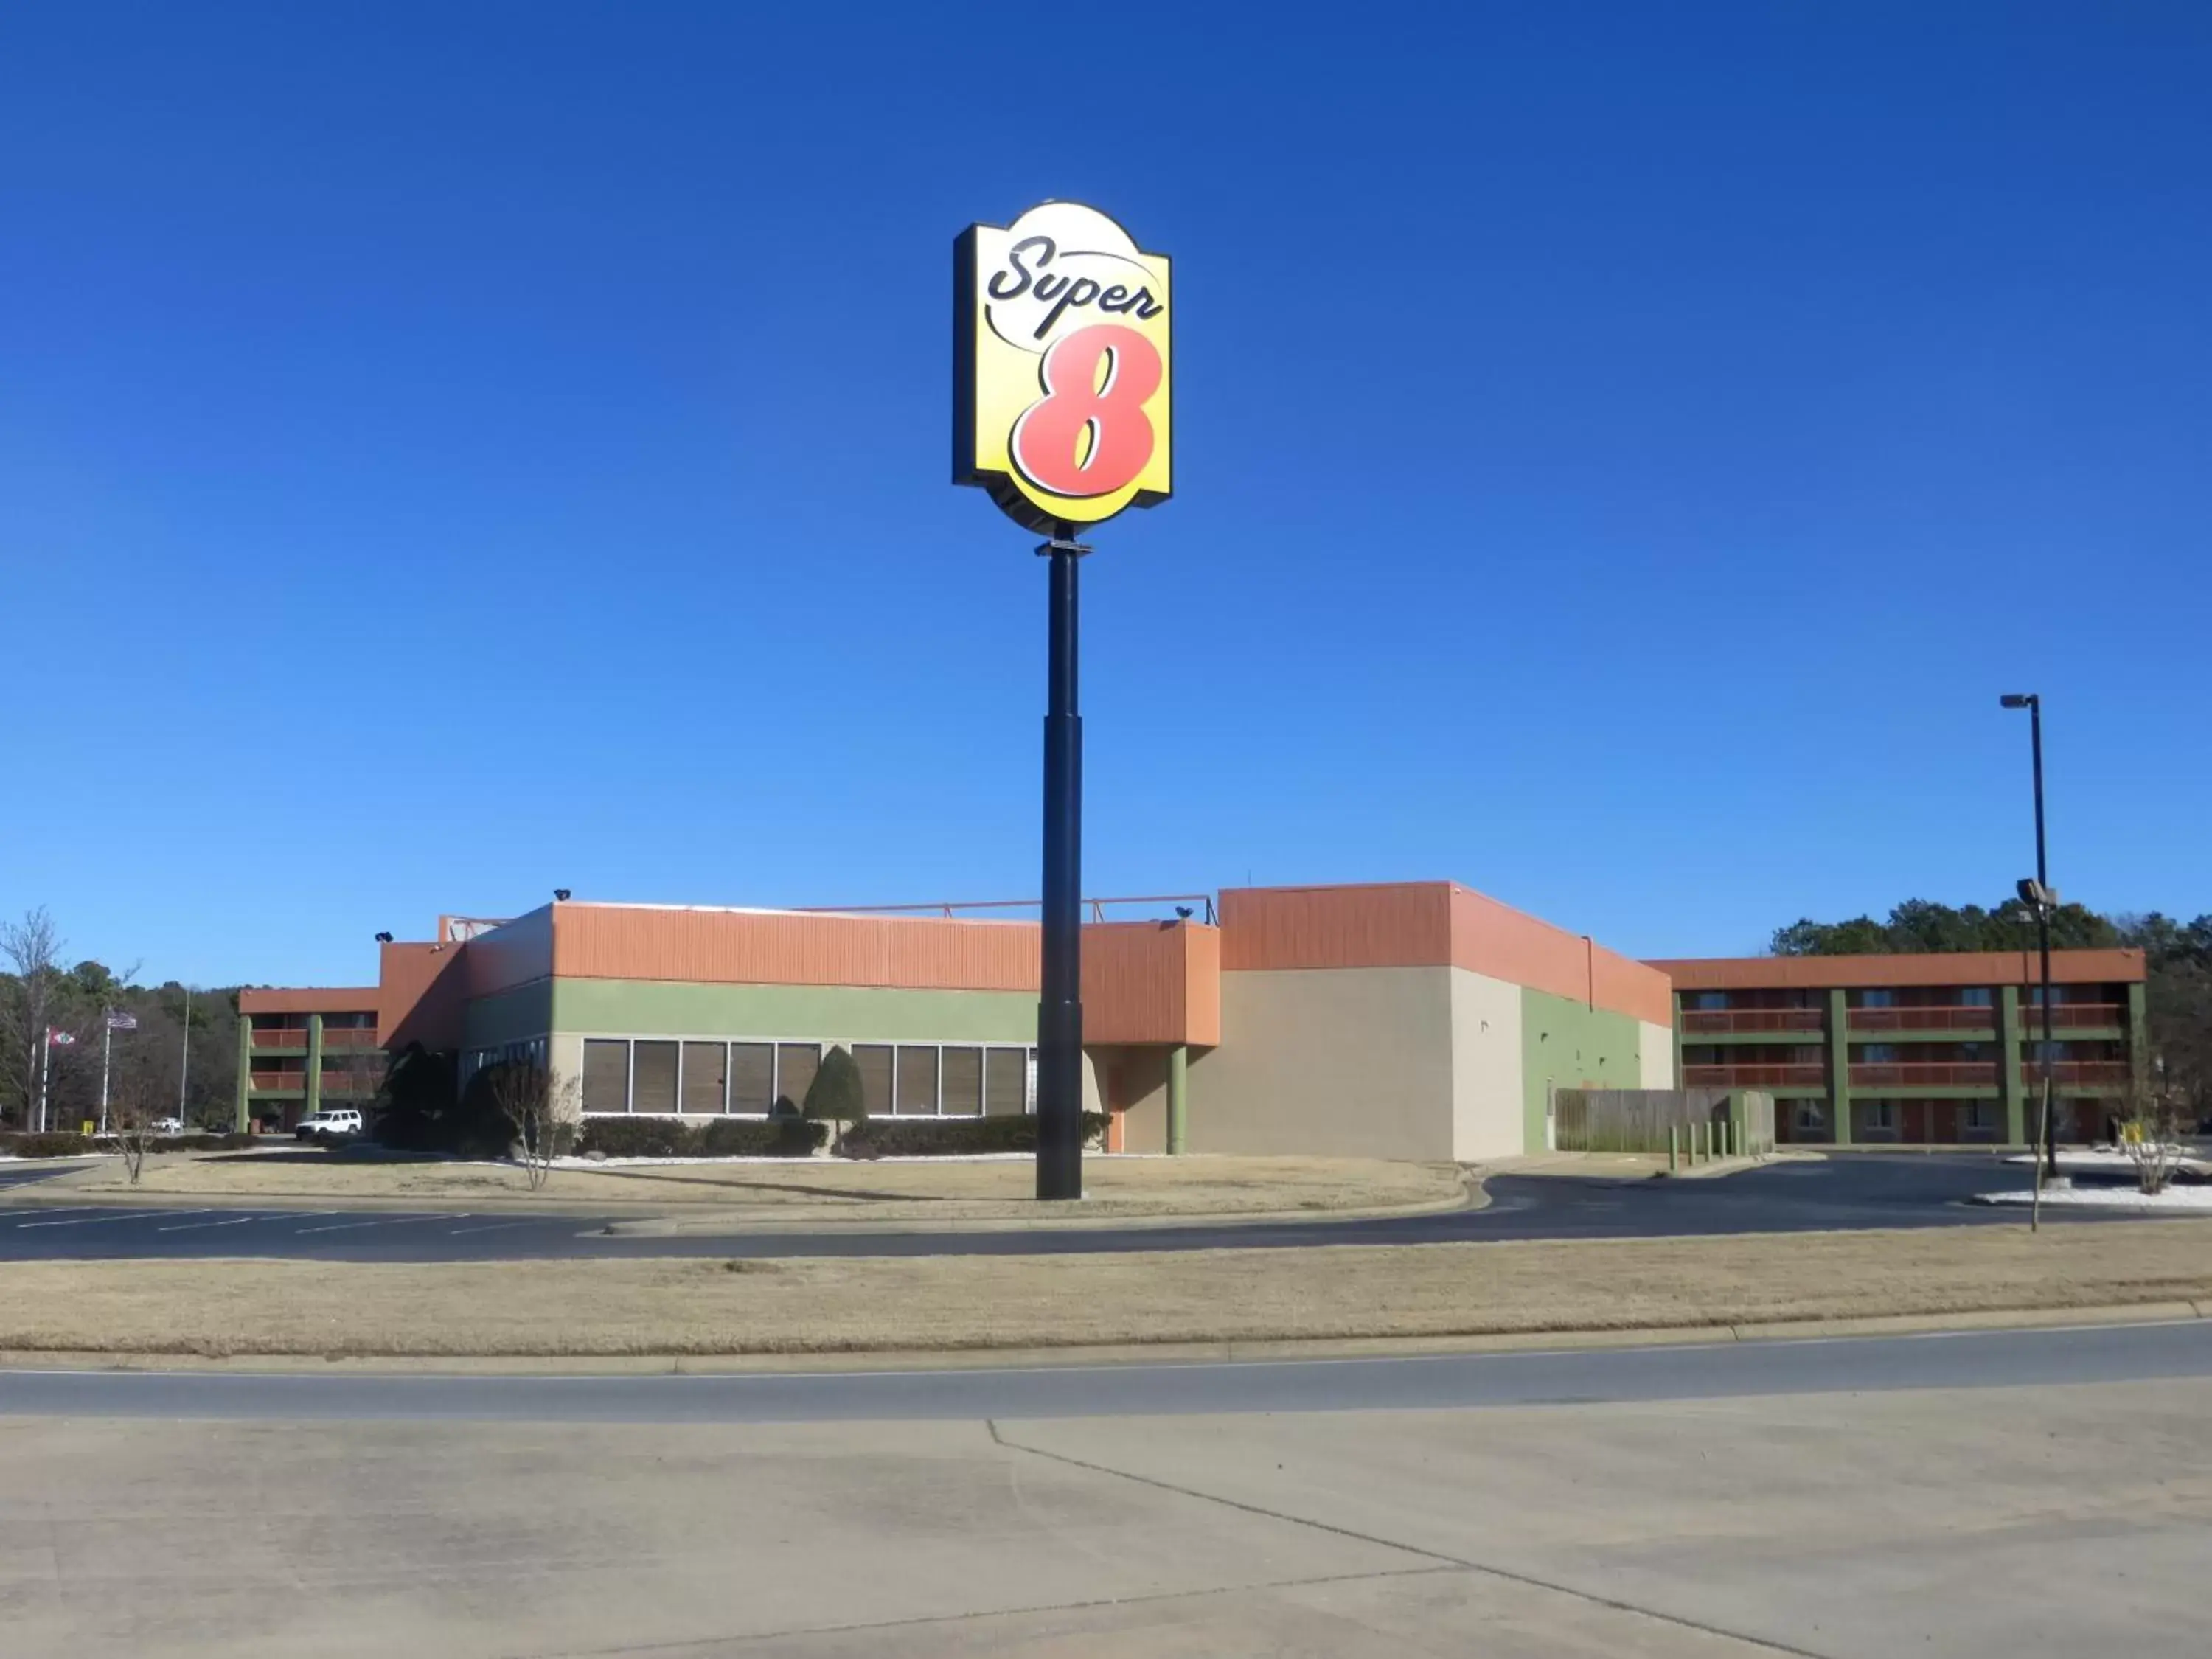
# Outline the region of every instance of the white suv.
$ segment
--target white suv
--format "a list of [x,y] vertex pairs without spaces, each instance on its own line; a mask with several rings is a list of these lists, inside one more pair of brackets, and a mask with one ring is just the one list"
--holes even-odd
[[304,1116],[295,1127],[295,1136],[299,1140],[319,1139],[327,1137],[359,1135],[364,1132],[364,1115],[356,1109],[337,1109],[320,1111]]

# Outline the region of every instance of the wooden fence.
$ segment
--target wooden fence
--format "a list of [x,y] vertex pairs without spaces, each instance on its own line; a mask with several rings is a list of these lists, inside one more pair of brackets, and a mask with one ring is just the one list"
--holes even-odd
[[1774,1099],[1771,1095],[1757,1091],[1692,1088],[1679,1090],[1556,1090],[1553,1103],[1553,1146],[1559,1151],[1668,1152],[1671,1129],[1678,1144],[1687,1145],[1694,1126],[1705,1124],[1708,1136],[1715,1135],[1714,1126],[1725,1124],[1729,1148],[1755,1156],[1772,1152],[1774,1145]]

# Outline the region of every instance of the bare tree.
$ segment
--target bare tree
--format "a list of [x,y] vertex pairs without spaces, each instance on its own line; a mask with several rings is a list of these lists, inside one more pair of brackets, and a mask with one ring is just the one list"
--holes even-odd
[[0,995],[0,1040],[5,1046],[4,1080],[20,1128],[30,1128],[40,1085],[42,1040],[56,1013],[63,971],[59,959],[63,944],[49,912],[40,906],[27,911],[20,921],[0,923],[0,957],[5,957],[12,979]]
[[2189,1154],[2185,1138],[2194,1126],[2185,1089],[2167,1082],[2162,1066],[2148,1069],[2133,1067],[2123,1096],[2114,1103],[2115,1114],[2120,1120],[2120,1142],[2135,1166],[2142,1193],[2154,1195],[2163,1191],[2177,1164]]
[[116,1142],[131,1186],[138,1184],[148,1152],[156,1147],[162,1137],[156,1126],[168,1116],[172,1109],[170,1075],[163,1058],[150,1044],[128,1044],[112,1073],[111,1106]]
[[542,1189],[549,1180],[552,1161],[564,1148],[580,1115],[579,1086],[574,1075],[554,1076],[544,1068],[526,1059],[495,1064],[486,1082],[492,1103],[516,1127],[526,1181],[532,1192]]

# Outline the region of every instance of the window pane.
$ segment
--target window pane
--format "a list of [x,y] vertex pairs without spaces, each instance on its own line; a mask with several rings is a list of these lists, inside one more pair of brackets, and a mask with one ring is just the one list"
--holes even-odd
[[589,1113],[619,1113],[628,1109],[629,1043],[624,1040],[589,1040],[585,1041],[581,1096],[581,1109]]
[[887,1115],[891,1109],[892,1048],[887,1044],[857,1044],[851,1050],[858,1065],[863,1085],[863,1100],[866,1109],[870,1115]]
[[985,1070],[985,1111],[988,1115],[1022,1115],[1025,1109],[1024,1090],[1025,1067],[1024,1050],[1018,1048],[995,1048],[986,1050]]
[[934,1115],[937,1110],[937,1049],[934,1046],[900,1045],[897,1053],[896,1111],[902,1115]]
[[677,1109],[676,1093],[678,1045],[675,1042],[640,1040],[634,1043],[633,1091],[632,1110],[638,1113],[673,1114]]
[[776,1090],[779,1098],[787,1098],[795,1107],[803,1107],[807,1091],[819,1067],[819,1044],[811,1043],[784,1043],[777,1045],[777,1070]]
[[729,1045],[729,1109],[732,1113],[767,1114],[773,1099],[774,1049],[772,1044],[740,1042]]
[[719,1114],[724,1110],[723,1092],[726,1046],[720,1043],[692,1042],[683,1043],[682,1111],[686,1114]]
[[941,1110],[947,1115],[975,1115],[981,1110],[982,1050],[975,1048],[946,1047],[941,1052]]

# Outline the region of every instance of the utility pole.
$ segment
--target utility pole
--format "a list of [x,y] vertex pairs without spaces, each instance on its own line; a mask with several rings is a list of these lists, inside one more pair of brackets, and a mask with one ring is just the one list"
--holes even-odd
[[179,1104],[177,1116],[180,1132],[186,1128],[185,1119],[189,1066],[190,1022],[191,995],[191,988],[187,986],[185,992]]
[[[2055,1183],[2058,1176],[2053,1108],[2053,1022],[2050,922],[2057,900],[2048,882],[2039,694],[2003,694],[2000,706],[2014,709],[2026,708],[2031,715],[2032,781],[2036,847],[2036,874],[2033,881],[2018,884],[2021,897],[2032,907],[2038,922],[2040,964],[2041,1034],[2039,1069],[2041,1098],[2036,1189],[2038,1200],[2045,1182]],[[2008,1055],[2006,1064],[2016,1063]]]

